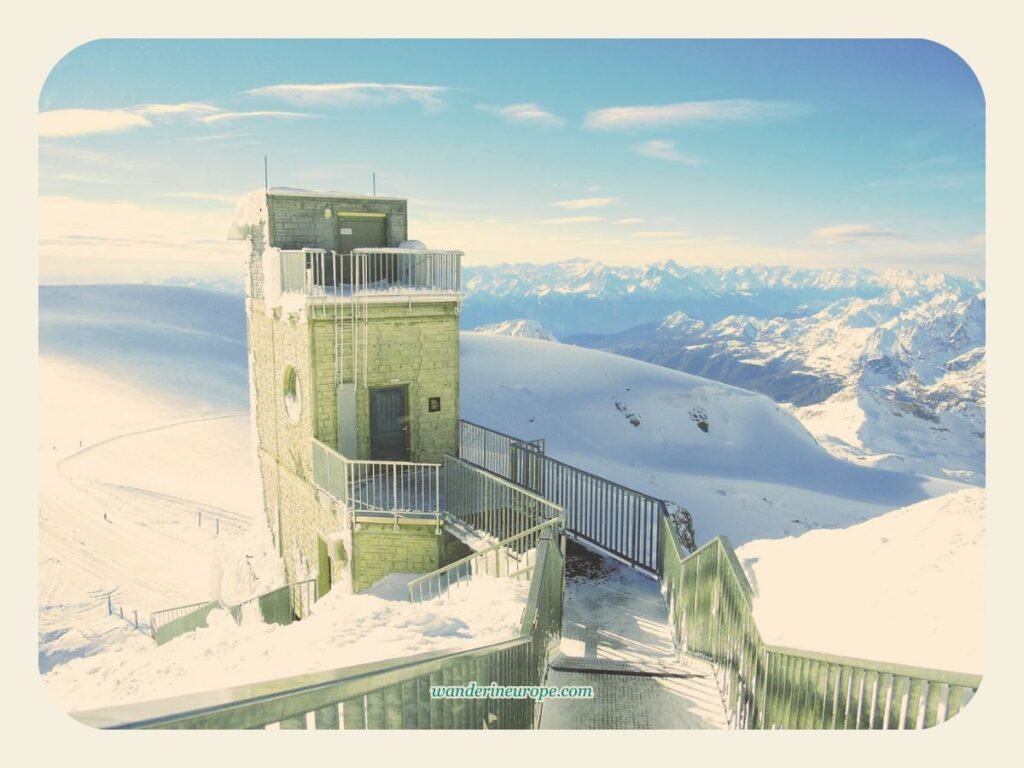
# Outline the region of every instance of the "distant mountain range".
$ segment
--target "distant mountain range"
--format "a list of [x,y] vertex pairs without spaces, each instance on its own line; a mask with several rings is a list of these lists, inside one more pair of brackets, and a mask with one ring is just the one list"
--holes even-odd
[[[464,320],[504,308],[506,323],[478,329],[510,335],[508,328],[542,327],[555,331],[564,342],[608,351],[760,392],[795,408],[803,423],[836,453],[889,466],[910,463],[923,472],[983,483],[985,422],[985,289],[983,280],[950,276],[859,270],[812,270],[783,268],[689,269],[670,263],[638,268],[612,267],[577,260],[557,265],[479,268],[468,280]],[[670,311],[650,321],[646,318],[669,307]],[[729,312],[734,306],[746,306],[748,311]]]
[[537,339],[547,341],[559,341],[552,333],[535,321],[519,319],[506,321],[492,325],[480,326],[472,330],[487,334]]
[[806,269],[786,267],[683,267],[671,260],[644,266],[611,266],[581,259],[548,264],[504,264],[463,268],[464,304],[461,323],[465,329],[521,318],[534,320],[561,338],[580,333],[615,333],[646,323],[659,322],[677,310],[711,324],[734,314],[763,318],[810,315],[836,301],[851,298],[874,299],[896,290],[913,292],[955,290],[969,293],[983,291],[983,280],[945,275],[920,275],[898,271],[878,273],[863,269]]

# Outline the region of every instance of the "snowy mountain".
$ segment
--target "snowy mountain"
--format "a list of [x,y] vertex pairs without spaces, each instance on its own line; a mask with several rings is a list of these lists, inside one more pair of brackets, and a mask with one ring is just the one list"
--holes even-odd
[[877,298],[896,289],[937,293],[945,290],[982,291],[981,280],[943,275],[920,275],[898,271],[878,273],[863,269],[806,269],[786,267],[683,267],[671,260],[643,266],[612,266],[581,259],[549,264],[504,264],[464,268],[463,281],[466,298],[463,309],[463,328],[472,328],[524,317],[539,322],[561,338],[579,333],[614,333],[646,323],[657,322],[680,309],[711,324],[731,315],[748,315],[761,318],[814,312],[835,301],[852,298]]
[[162,280],[160,284],[166,286],[195,288],[243,296],[245,292],[245,284],[242,279],[232,280],[225,279],[217,280],[208,280],[192,277],[171,277]]
[[711,324],[679,310],[659,322],[609,336],[572,336],[568,340],[693,373],[765,393],[777,401],[792,404],[801,420],[824,442],[861,460],[892,454],[889,464],[910,462],[928,474],[946,473],[973,482],[983,482],[985,446],[985,292],[954,287],[938,279],[906,284],[873,299],[853,298],[837,301],[810,315],[764,319],[745,315],[730,316]]
[[678,503],[692,512],[698,544],[725,533],[737,544],[755,539],[798,535],[810,529],[844,527],[902,506],[966,487],[960,483],[903,471],[892,471],[838,458],[823,448],[795,417],[765,396],[651,364],[583,348],[501,336],[462,333],[461,409],[466,419],[524,439],[545,438],[549,454],[646,493]]
[[517,319],[491,325],[476,327],[473,331],[479,333],[537,339],[547,341],[557,341],[556,337],[549,331],[534,321],[522,319]]

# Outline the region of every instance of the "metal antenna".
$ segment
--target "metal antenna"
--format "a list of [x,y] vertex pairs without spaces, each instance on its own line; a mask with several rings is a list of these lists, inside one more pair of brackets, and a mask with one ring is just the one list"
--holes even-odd
[[268,173],[267,156],[265,153],[264,160],[264,164],[265,186],[265,191],[269,190],[268,189]]
[[376,194],[376,178],[375,173],[374,171],[372,175],[373,177],[373,195],[375,198]]

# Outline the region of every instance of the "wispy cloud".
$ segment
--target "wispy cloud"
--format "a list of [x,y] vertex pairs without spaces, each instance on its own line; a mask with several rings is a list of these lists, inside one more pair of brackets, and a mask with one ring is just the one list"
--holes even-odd
[[63,109],[44,112],[39,114],[39,136],[45,138],[72,137],[87,135],[118,132],[152,125],[151,121],[143,115],[130,110]]
[[549,205],[555,207],[574,210],[604,207],[618,203],[620,199],[612,197],[592,197],[588,198],[580,198],[553,202]]
[[446,86],[387,83],[346,82],[342,83],[284,84],[264,86],[245,91],[250,95],[275,97],[295,104],[332,104],[349,105],[372,104],[392,104],[408,101],[416,103],[429,110],[436,110],[442,106],[441,95],[452,89]]
[[178,140],[190,142],[207,142],[224,141],[229,140],[234,141],[241,138],[251,137],[251,133],[244,131],[234,131],[232,132],[211,134],[196,136],[181,137],[172,140]]
[[594,216],[579,216],[575,217],[564,217],[545,219],[541,221],[546,224],[567,224],[594,223],[604,221],[604,217]]
[[613,223],[620,225],[636,224],[643,223],[645,219],[639,218],[634,218],[625,218],[617,220]]
[[260,111],[226,112],[221,112],[201,117],[200,121],[206,124],[212,124],[230,121],[259,118],[285,119],[317,117],[317,115],[306,113],[283,111],[260,110]]
[[513,104],[501,107],[485,106],[479,107],[484,110],[500,116],[511,122],[525,123],[557,127],[564,125],[564,119],[541,108],[538,104],[530,102]]
[[616,130],[660,127],[696,123],[748,122],[795,117],[805,112],[807,108],[797,102],[763,101],[743,99],[718,100],[682,102],[663,105],[635,106],[619,106],[589,111],[585,117],[584,127],[598,130]]
[[639,231],[632,233],[634,237],[645,239],[676,239],[688,237],[688,232],[681,230],[671,230],[669,231]]
[[185,102],[176,104],[146,104],[135,107],[132,110],[142,115],[155,116],[205,114],[221,111],[218,107],[202,102]]
[[677,149],[674,142],[669,140],[654,139],[633,145],[633,149],[640,154],[650,157],[658,159],[690,165],[698,165],[698,161],[694,158],[683,154]]
[[873,239],[901,238],[901,234],[893,230],[870,224],[847,223],[827,226],[816,229],[811,233],[811,237],[816,240],[831,242],[855,242]]
[[209,202],[214,202],[237,203],[244,193],[232,194],[201,192],[171,192],[164,195],[170,198],[195,200]]
[[70,278],[92,281],[98,279],[117,282],[145,278],[160,278],[171,274],[224,273],[236,270],[240,253],[238,244],[225,240],[225,218],[222,212],[181,211],[165,206],[146,206],[124,201],[99,202],[58,196],[40,196],[39,201],[39,267],[41,281],[48,282]]
[[157,122],[170,118],[192,117],[220,112],[220,108],[201,102],[184,102],[177,104],[146,104],[114,109],[64,109],[42,112],[39,116],[39,135],[44,138],[74,137],[95,134],[112,133],[138,128],[153,127]]

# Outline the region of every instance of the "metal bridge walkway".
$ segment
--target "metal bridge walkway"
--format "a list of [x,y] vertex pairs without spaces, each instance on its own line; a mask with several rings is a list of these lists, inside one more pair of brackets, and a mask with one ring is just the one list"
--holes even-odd
[[657,582],[614,560],[569,543],[561,652],[550,664],[547,686],[591,686],[595,692],[592,699],[549,699],[544,702],[540,727],[548,729],[721,729],[728,728],[721,696],[710,665],[698,659],[677,660],[665,607]]

